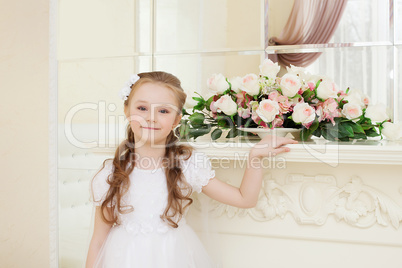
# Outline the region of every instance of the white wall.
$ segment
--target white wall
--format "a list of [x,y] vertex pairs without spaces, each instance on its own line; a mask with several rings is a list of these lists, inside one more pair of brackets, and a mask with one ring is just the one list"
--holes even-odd
[[0,84],[1,93],[0,117],[1,139],[0,143],[1,165],[2,170],[0,192],[0,211],[1,215],[0,228],[0,267],[36,267],[40,268],[49,267],[49,238],[48,149],[48,98],[49,94],[48,79],[48,53],[49,3],[45,0],[30,1],[26,0],[2,1],[0,3]]

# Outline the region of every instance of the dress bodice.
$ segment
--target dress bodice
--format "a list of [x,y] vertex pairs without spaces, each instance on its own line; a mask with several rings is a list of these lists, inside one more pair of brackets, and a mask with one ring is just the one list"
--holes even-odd
[[[163,215],[168,203],[168,194],[166,177],[164,168],[152,170],[147,170],[134,167],[133,171],[129,174],[130,182],[130,187],[128,192],[123,196],[122,200],[123,204],[132,205],[135,211],[125,214],[119,214],[120,223],[119,228],[125,228],[127,232],[134,235],[140,233],[146,234],[154,232],[161,233],[166,233],[172,228],[167,222],[162,220],[160,216]],[[189,159],[181,161],[184,178],[194,192],[201,192],[203,186],[207,185],[209,180],[215,176],[215,172],[211,169],[211,165],[209,160],[205,154],[195,151]],[[106,162],[105,167],[96,174],[93,181],[93,203],[98,206],[103,202],[109,186],[106,181],[108,176],[113,173],[114,168],[111,160]],[[185,223],[185,214],[189,211],[187,207],[182,218],[178,223],[179,226]],[[182,191],[189,191],[186,188],[181,185]]]
[[[135,167],[133,171],[130,175],[130,180],[131,186],[125,200],[126,204],[133,206],[134,210],[133,213],[123,214],[120,215],[121,225],[130,233],[135,234],[139,232],[144,233],[149,233],[155,231],[159,233],[163,233],[168,231],[169,227],[167,223],[163,221],[160,217],[164,212],[168,202],[168,195],[166,178],[163,169],[147,170],[139,169]],[[184,223],[186,221],[181,221],[180,224]]]

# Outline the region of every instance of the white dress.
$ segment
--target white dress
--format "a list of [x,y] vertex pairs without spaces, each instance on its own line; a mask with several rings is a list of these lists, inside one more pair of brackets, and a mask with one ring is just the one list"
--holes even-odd
[[[192,267],[207,268],[215,266],[199,238],[190,226],[186,224],[185,216],[180,220],[178,228],[173,228],[160,218],[166,208],[168,195],[166,177],[163,168],[152,170],[139,169],[135,166],[130,176],[130,191],[123,197],[123,201],[133,206],[135,210],[128,214],[119,214],[121,224],[112,227],[97,257],[95,267],[110,268],[126,268],[130,267],[147,268],[187,268]],[[211,163],[204,153],[194,150],[191,157],[187,160],[181,160],[183,173],[186,180],[196,192],[200,193],[202,189],[215,175],[215,171],[211,169]],[[108,189],[107,176],[113,172],[114,167],[110,159],[104,167],[96,176],[93,181],[93,199],[94,205],[99,206],[103,200]]]

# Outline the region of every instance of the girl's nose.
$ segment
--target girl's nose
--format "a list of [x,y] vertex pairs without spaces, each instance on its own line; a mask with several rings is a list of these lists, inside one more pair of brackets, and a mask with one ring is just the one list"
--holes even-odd
[[154,112],[152,111],[151,111],[147,113],[147,119],[145,119],[149,122],[156,122],[156,117]]

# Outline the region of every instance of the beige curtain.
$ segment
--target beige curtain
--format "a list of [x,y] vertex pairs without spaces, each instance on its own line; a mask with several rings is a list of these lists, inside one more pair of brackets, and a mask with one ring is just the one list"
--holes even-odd
[[[278,37],[272,37],[269,41],[269,45],[284,45],[307,44],[324,44],[329,42],[335,31],[340,20],[347,3],[347,0],[295,0],[294,5],[288,20],[280,36]],[[279,63],[284,66],[288,66],[291,64],[297,66],[306,67],[315,61],[322,53],[288,53],[286,54],[273,54],[269,55],[270,59]]]

